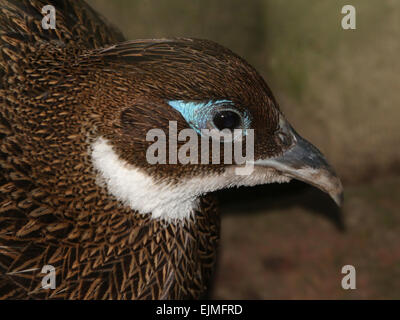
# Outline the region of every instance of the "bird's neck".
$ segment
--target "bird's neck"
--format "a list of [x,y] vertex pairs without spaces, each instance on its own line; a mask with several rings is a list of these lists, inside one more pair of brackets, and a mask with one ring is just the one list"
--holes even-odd
[[194,212],[199,206],[199,196],[193,194],[188,185],[174,185],[163,182],[156,181],[150,176],[141,170],[129,164],[120,158],[107,140],[103,138],[98,138],[92,145],[91,153],[93,166],[97,171],[98,181],[102,188],[106,188],[109,193],[129,208],[143,214],[150,214],[153,219],[158,219],[170,222],[177,222],[186,220],[193,216]]

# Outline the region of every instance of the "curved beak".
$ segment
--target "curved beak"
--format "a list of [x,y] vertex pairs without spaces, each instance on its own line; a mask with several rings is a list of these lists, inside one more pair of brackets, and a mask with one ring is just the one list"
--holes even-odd
[[343,188],[340,180],[321,152],[314,146],[300,136],[290,127],[288,131],[292,134],[294,144],[280,156],[273,158],[257,160],[253,163],[256,165],[270,167],[280,172],[284,175],[288,177],[303,181],[316,187],[329,194],[339,207],[341,206],[343,201]]

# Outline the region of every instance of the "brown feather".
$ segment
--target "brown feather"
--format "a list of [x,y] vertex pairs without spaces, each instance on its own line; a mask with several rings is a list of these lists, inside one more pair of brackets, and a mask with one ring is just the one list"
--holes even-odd
[[[168,179],[173,183],[184,177],[198,176],[205,172],[223,172],[223,165],[197,166],[168,165],[161,167],[147,165],[144,156],[148,145],[144,140],[145,132],[152,128],[166,128],[169,120],[178,120],[178,130],[189,126],[176,111],[166,105],[166,99],[181,99],[198,100],[228,98],[257,115],[253,122],[261,128],[257,133],[265,137],[273,136],[278,126],[279,110],[269,89],[257,72],[242,59],[229,50],[210,41],[191,39],[140,40],[113,44],[123,41],[121,34],[107,24],[83,1],[0,0],[0,299],[172,299],[199,298],[204,294],[215,266],[220,224],[216,206],[211,197],[202,197],[200,207],[189,220],[176,225],[151,219],[122,205],[97,184],[89,153],[89,143],[100,135],[110,140],[121,158],[141,167],[157,179]],[[57,30],[41,30],[41,7],[51,3],[57,8]],[[41,289],[42,267],[48,264],[55,266],[57,287],[54,291]],[[255,154],[277,155],[282,149],[272,137],[257,145]]]

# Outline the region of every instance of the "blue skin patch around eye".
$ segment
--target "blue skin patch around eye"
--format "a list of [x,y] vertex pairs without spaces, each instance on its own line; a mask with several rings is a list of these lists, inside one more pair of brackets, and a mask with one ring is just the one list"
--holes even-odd
[[[172,100],[167,102],[171,107],[180,112],[187,122],[197,133],[201,134],[201,129],[207,129],[207,122],[211,120],[210,115],[212,114],[212,110],[222,104],[225,105],[232,105],[233,109],[233,102],[229,100],[213,100],[206,102],[198,102],[179,100]],[[245,128],[248,128],[250,124],[250,119],[246,113],[244,116],[244,122]]]

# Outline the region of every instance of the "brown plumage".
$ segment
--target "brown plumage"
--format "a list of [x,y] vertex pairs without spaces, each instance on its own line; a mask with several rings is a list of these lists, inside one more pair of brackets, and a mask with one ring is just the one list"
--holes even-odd
[[[279,157],[294,143],[293,137],[278,138],[282,116],[268,87],[255,70],[232,52],[210,41],[189,39],[123,41],[121,34],[106,24],[83,1],[0,0],[0,76],[0,298],[117,299],[170,299],[199,298],[205,293],[215,265],[219,234],[219,217],[212,196],[197,195],[201,203],[186,220],[176,223],[151,218],[150,214],[137,212],[114,197],[98,180],[99,176],[91,161],[91,145],[99,136],[108,139],[119,158],[160,182],[177,185],[184,179],[217,175],[225,172],[226,165],[150,165],[145,157],[149,142],[145,141],[146,132],[154,127],[167,130],[170,119],[178,121],[178,130],[189,127],[181,115],[167,104],[168,100],[202,101],[228,99],[252,114],[252,125],[255,129],[255,159]],[[41,7],[52,3],[57,9],[57,30],[41,29]],[[55,266],[57,289],[43,290],[41,268],[45,265]],[[335,180],[335,195],[341,188]],[[327,186],[320,186],[326,191],[331,192]],[[278,170],[268,174],[278,175]]]

